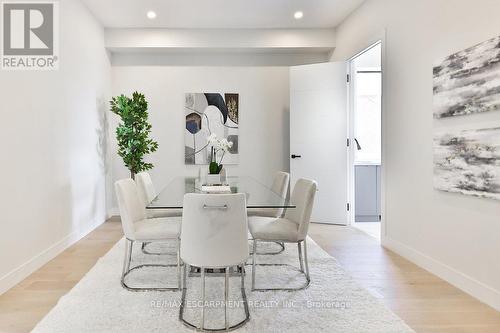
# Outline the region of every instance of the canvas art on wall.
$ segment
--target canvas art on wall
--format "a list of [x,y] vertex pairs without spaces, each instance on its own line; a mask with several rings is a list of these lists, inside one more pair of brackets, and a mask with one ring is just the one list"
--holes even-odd
[[454,133],[440,133],[435,135],[434,140],[434,187],[439,190],[496,199],[500,200],[500,128],[489,128],[491,129],[467,130]]
[[440,118],[484,112],[500,110],[500,36],[499,36],[449,56],[433,69],[434,113],[434,118]]
[[185,164],[210,164],[210,157],[211,147],[206,139],[213,133],[219,138],[225,138],[234,144],[224,156],[223,164],[238,164],[238,152],[239,100],[239,95],[232,93],[187,93],[185,96]]

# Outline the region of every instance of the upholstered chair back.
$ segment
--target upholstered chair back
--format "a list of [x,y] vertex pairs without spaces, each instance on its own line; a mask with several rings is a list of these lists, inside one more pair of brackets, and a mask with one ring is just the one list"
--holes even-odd
[[[288,191],[289,181],[290,176],[289,173],[283,172],[280,171],[275,174],[274,180],[271,188],[273,192],[274,192],[280,196],[280,197],[285,198],[287,194]],[[283,214],[283,208],[279,208],[281,209],[275,209],[272,216],[279,217]]]
[[150,176],[149,172],[141,172],[135,175],[135,179],[138,189],[139,195],[145,206],[149,205],[154,198],[155,200],[157,193]]
[[285,214],[285,218],[298,224],[298,240],[303,240],[307,235],[316,192],[317,188],[317,184],[315,181],[306,179],[300,179],[296,182],[290,200],[292,204],[296,205],[296,208],[287,210]]
[[248,231],[246,205],[246,197],[244,193],[232,194],[199,194],[191,193],[184,196],[181,230],[181,237],[180,255],[182,260],[191,265],[199,267],[223,267],[239,265],[245,261],[249,255],[247,235]]
[[134,223],[146,219],[146,213],[144,205],[138,194],[136,183],[131,179],[123,179],[115,182],[115,189],[118,202],[122,225],[125,237],[131,240],[135,240],[135,232]]

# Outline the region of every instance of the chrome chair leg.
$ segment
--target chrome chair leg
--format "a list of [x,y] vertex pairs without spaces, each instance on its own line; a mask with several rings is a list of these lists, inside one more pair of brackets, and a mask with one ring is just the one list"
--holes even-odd
[[256,252],[257,246],[257,240],[254,239],[253,241],[253,245],[252,264],[252,289],[253,291],[255,286],[256,268],[256,256],[257,250]]
[[224,300],[224,308],[225,324],[225,328],[227,331],[229,327],[228,320],[227,306],[229,289],[229,267],[226,267],[225,272],[225,281]]
[[142,253],[146,254],[147,255],[175,255],[175,253],[167,252],[153,252],[149,251],[146,247],[148,245],[152,243],[150,242],[143,242],[141,248]]
[[[272,252],[257,252],[258,255],[276,255],[280,254],[285,251],[285,246],[283,242],[272,242],[280,246],[280,249],[278,251]],[[252,252],[249,254],[253,254],[253,250]]]
[[188,266],[190,265],[184,264],[183,273],[183,275],[182,288],[184,292],[187,288],[187,283],[186,285],[187,278],[187,274]]
[[134,241],[126,239],[125,250],[125,256],[123,269],[122,274],[120,281],[123,288],[132,291],[136,292],[143,291],[141,292],[150,291],[180,291],[180,280],[178,275],[177,287],[160,287],[162,288],[154,287],[149,288],[139,287],[132,287],[128,285],[125,281],[125,279],[132,271],[146,267],[177,267],[179,271],[179,261],[175,264],[144,264],[140,265],[130,268],[132,257],[132,253]]
[[181,302],[179,310],[179,320],[184,321],[183,319],[184,305],[186,296],[187,288],[187,282],[186,284],[187,278],[187,274],[188,264],[185,263],[184,265],[183,274],[182,293],[181,298]]
[[306,270],[306,276],[309,282],[310,280],[309,268],[308,263],[307,246],[306,239],[304,239],[303,242],[304,250],[304,254]]
[[246,316],[246,317],[245,321],[242,322],[240,326],[241,326],[247,321],[250,319],[250,315],[249,308],[246,295],[245,284],[245,264],[242,264],[241,267],[241,291],[242,297],[244,304],[244,308]]
[[201,315],[201,319],[200,328],[202,332],[204,329],[205,303],[205,268],[203,267],[201,267],[201,286],[202,302]]
[[297,242],[298,250],[299,260],[300,264],[300,268],[301,272],[304,272],[304,268],[302,254],[302,247],[300,241],[298,244]]
[[[310,284],[309,267],[308,269],[307,252],[306,244],[305,240],[297,242],[298,246],[299,259],[300,265],[300,269],[294,266],[287,264],[257,264],[256,262],[255,247],[256,249],[257,240],[254,240],[254,251],[252,265],[252,291],[294,291],[306,289]],[[305,275],[306,281],[304,284],[299,287],[291,288],[255,288],[255,282],[256,266],[287,266],[299,271],[304,275]],[[304,242],[305,272],[304,271],[302,260],[302,256],[301,243]],[[260,240],[263,241],[275,241],[273,240]]]
[[[237,266],[241,268],[241,291],[245,314],[245,318],[241,321],[231,326],[230,327],[228,312],[226,307],[225,309],[225,324],[223,328],[204,328],[204,317],[205,293],[205,273],[206,267],[201,268],[202,295],[202,303],[201,323],[197,325],[189,322],[184,319],[184,314],[187,290],[187,277],[189,269],[188,264],[184,263],[183,276],[183,287],[179,312],[179,320],[186,326],[192,329],[211,332],[230,331],[234,330],[243,326],[250,320],[250,313],[246,294],[244,281],[245,275],[245,262]],[[226,267],[225,280],[225,288],[224,292],[225,296],[225,308],[227,305],[229,296],[229,273],[230,267]]]
[[181,267],[180,250],[180,239],[178,239],[177,242],[177,274],[179,291],[180,291],[182,287],[181,282]]
[[123,267],[122,271],[122,275],[121,279],[123,280],[128,271],[129,271],[131,259],[132,247],[133,241],[129,240],[130,239],[125,239],[125,251]]

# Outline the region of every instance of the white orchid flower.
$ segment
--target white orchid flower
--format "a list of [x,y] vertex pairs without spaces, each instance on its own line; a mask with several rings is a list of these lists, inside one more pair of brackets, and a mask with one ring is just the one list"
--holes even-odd
[[220,148],[218,149],[225,151],[223,152],[228,152],[231,147],[232,147],[233,143],[228,141],[226,138],[222,138],[224,139],[221,139],[219,143],[220,143]]
[[217,137],[215,133],[210,134],[207,138],[207,142],[213,145],[214,145],[215,142],[216,144],[217,138]]

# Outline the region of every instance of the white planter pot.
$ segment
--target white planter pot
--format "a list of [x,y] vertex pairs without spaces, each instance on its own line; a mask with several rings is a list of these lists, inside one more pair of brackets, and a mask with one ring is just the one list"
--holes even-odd
[[220,174],[208,174],[206,180],[207,185],[218,185],[222,183],[221,180]]

